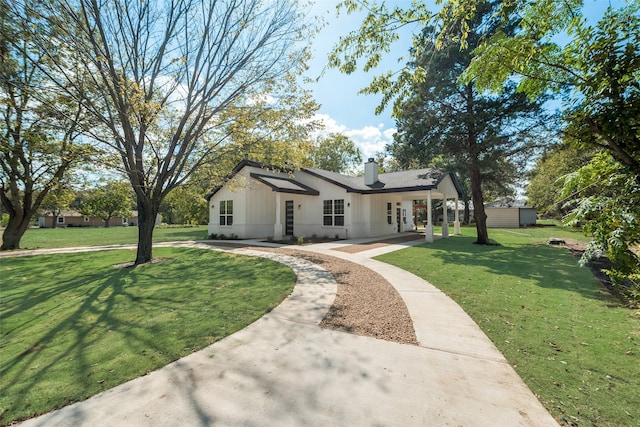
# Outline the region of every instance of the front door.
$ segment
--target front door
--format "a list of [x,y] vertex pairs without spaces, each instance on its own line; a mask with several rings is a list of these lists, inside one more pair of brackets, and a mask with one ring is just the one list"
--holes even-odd
[[397,208],[396,210],[396,214],[397,230],[399,233],[402,232],[402,225],[401,208]]
[[285,213],[286,217],[285,224],[285,236],[294,236],[294,229],[293,231],[294,224],[294,204],[292,200],[287,200],[285,203]]

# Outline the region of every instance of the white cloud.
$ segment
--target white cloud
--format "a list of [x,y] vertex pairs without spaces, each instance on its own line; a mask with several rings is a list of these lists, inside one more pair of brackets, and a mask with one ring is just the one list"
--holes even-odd
[[371,157],[375,157],[376,153],[384,151],[386,145],[393,141],[393,134],[397,132],[395,128],[385,128],[382,123],[377,126],[368,126],[358,129],[350,129],[346,126],[338,123],[332,118],[325,114],[317,114],[314,118],[324,123],[325,128],[323,133],[342,133],[351,139],[361,150],[365,160]]

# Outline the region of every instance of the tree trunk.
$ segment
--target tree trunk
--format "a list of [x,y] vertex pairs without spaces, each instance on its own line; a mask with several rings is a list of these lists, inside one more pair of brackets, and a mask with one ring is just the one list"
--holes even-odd
[[110,219],[108,218],[104,220],[104,226],[105,228],[109,228],[110,224],[109,221],[110,223]]
[[152,203],[154,202],[146,201],[142,202],[138,199],[138,239],[137,254],[135,262],[136,265],[144,264],[150,262],[152,259],[152,244],[153,232],[155,225],[155,220],[159,209],[160,208]]
[[486,220],[487,216],[484,209],[484,203],[481,185],[481,175],[480,170],[475,166],[471,171],[471,177],[470,175],[471,185],[472,199],[474,207],[474,218],[476,223],[477,239],[474,243],[486,245],[490,244],[488,234]]
[[[53,219],[52,228],[57,228],[58,215],[57,217],[57,215],[53,215]],[[46,219],[45,220],[46,222]]]
[[469,200],[465,200],[464,203],[463,223],[464,224],[469,224],[470,222],[470,204]]
[[30,224],[31,215],[28,215],[21,218],[15,217],[10,217],[8,224],[3,233],[1,250],[12,250],[19,249],[21,239],[28,228]]
[[465,88],[466,102],[466,119],[468,136],[467,137],[467,149],[471,161],[470,168],[470,181],[472,201],[474,206],[474,217],[476,224],[477,240],[473,243],[478,244],[488,245],[489,241],[486,223],[486,214],[484,208],[484,202],[482,190],[482,178],[480,168],[480,154],[481,148],[478,142],[478,133],[476,128],[475,115],[475,104],[473,83],[468,83]]

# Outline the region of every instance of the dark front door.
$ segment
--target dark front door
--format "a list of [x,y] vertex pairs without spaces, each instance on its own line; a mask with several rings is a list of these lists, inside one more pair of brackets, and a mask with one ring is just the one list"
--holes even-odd
[[294,224],[294,205],[293,201],[289,200],[285,202],[285,212],[286,216],[285,225],[285,236],[294,236],[294,229],[293,231]]
[[402,221],[401,214],[401,208],[397,208],[396,211],[396,212],[397,231],[402,233],[402,224],[401,219]]

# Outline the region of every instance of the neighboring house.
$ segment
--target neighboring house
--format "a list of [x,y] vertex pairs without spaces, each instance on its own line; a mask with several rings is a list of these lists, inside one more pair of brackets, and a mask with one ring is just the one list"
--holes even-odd
[[[431,207],[433,199],[453,200],[457,203],[461,191],[455,175],[435,169],[422,169],[382,174],[378,175],[378,164],[371,158],[365,165],[365,176],[354,177],[315,168],[308,168],[295,171],[246,160],[239,163],[225,180],[224,185],[216,187],[206,197],[209,202],[210,218],[208,229],[210,234],[233,236],[241,238],[271,238],[278,240],[295,236],[337,237],[342,239],[379,236],[413,230],[412,200],[426,200],[429,207],[426,230],[426,241],[434,241]],[[455,232],[459,234],[459,217],[455,215],[454,223]],[[448,237],[448,224],[444,223],[443,237]]]
[[[87,216],[73,210],[64,210],[57,218],[57,227],[104,227],[105,221],[99,217],[91,216]],[[112,217],[109,221],[109,226],[125,226],[129,225],[133,226],[137,225],[138,220],[137,211],[133,211],[132,216],[127,218],[117,217]],[[54,217],[50,212],[39,217],[38,222],[39,227],[46,228],[53,228]]]
[[492,228],[516,228],[528,226],[536,224],[537,216],[537,212],[535,208],[525,206],[524,203],[511,200],[499,200],[485,205],[485,212],[487,216],[487,227]]

